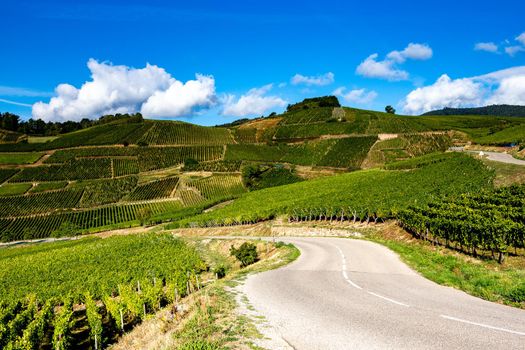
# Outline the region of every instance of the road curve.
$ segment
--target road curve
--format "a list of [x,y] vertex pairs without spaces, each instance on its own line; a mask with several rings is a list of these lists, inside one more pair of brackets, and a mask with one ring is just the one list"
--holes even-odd
[[282,241],[293,243],[302,251],[298,260],[283,268],[250,276],[240,288],[257,314],[264,316],[271,329],[271,334],[278,334],[286,348],[297,349],[519,349],[525,349],[525,311],[481,300],[449,287],[443,287],[420,276],[401,262],[396,254],[379,244],[362,240],[335,238],[286,238]]

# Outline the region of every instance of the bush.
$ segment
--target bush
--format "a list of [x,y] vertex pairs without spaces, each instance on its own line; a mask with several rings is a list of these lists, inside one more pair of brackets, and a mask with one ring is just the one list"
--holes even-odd
[[227,272],[227,270],[225,266],[221,264],[221,265],[216,266],[213,271],[217,278],[220,279],[225,277]]
[[78,226],[73,223],[66,221],[64,221],[57,230],[53,231],[50,236],[54,238],[66,237],[70,237],[75,236],[80,234],[80,230]]
[[137,144],[138,146],[143,147],[147,147],[148,145],[148,143],[144,141],[139,141]]
[[254,263],[258,261],[258,257],[257,250],[256,246],[252,243],[245,242],[237,249],[232,245],[230,248],[230,254],[238,259],[241,263],[241,267],[245,267]]
[[513,301],[518,303],[525,302],[525,283],[522,283],[510,291],[507,295],[508,298]]

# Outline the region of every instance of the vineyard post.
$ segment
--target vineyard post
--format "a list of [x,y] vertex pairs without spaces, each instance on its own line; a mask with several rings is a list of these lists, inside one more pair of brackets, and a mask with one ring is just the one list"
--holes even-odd
[[97,336],[95,333],[95,340],[94,338],[95,344],[94,343],[95,346],[95,350],[98,350],[98,347]]
[[141,293],[140,281],[137,281],[138,294],[139,293]]
[[121,325],[121,329],[123,333],[124,331],[124,322],[123,313],[122,309],[119,309],[120,317]]
[[344,214],[344,209],[342,209],[341,216],[341,217],[340,221],[343,222]]
[[146,305],[147,304],[143,303],[143,308],[144,318],[145,320],[147,315],[146,310]]
[[200,286],[199,279],[197,274],[195,274],[196,281],[197,285],[197,290],[200,290]]

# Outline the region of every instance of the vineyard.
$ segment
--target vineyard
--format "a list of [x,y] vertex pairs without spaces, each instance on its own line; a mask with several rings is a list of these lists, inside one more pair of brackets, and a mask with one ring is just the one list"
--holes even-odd
[[[31,247],[6,249],[0,251],[0,280],[10,282],[0,284],[0,293],[3,297],[0,307],[0,347],[8,349],[36,349],[45,345],[53,349],[73,349],[86,342],[101,348],[145,318],[169,303],[176,303],[178,299],[200,287],[199,274],[207,268],[196,249],[169,235],[148,235],[111,237],[106,239],[91,238]],[[50,285],[48,280],[61,281]]]
[[196,171],[219,172],[239,172],[241,168],[242,162],[238,160],[236,161],[219,161],[203,162],[191,164],[185,164],[183,170],[189,172]]
[[80,180],[91,179],[108,178],[112,178],[111,159],[107,158],[94,158],[90,159],[84,158],[82,159],[72,160],[60,165],[38,166],[39,167],[24,168],[13,177],[10,180],[10,182],[32,182],[49,181],[72,180]]
[[302,144],[286,145],[288,144],[278,144],[274,146],[266,145],[228,145],[226,152],[225,159],[229,161],[241,161],[246,160],[268,162],[284,162],[302,165],[312,165],[327,166],[347,168],[358,168],[366,156],[370,148],[376,140],[376,136],[357,136],[345,138],[326,140],[312,141]]
[[92,181],[85,183],[80,182],[72,186],[72,188],[83,188],[84,192],[79,204],[79,207],[83,207],[85,208],[118,202],[123,197],[135,189],[137,185],[138,180],[137,176],[129,176],[126,177],[115,179]]
[[60,209],[75,208],[79,202],[83,192],[82,190],[72,190],[67,189],[57,191],[6,197],[0,197],[0,217],[8,217],[48,212]]
[[156,121],[153,125],[138,141],[151,145],[221,145],[233,143],[233,139],[228,129],[222,128],[215,128],[205,127],[179,122],[167,122]]
[[128,198],[129,201],[133,201],[148,200],[170,197],[174,191],[178,183],[179,179],[178,177],[172,177],[164,179],[160,180],[156,180],[145,184],[142,184],[135,188],[130,194]]
[[[96,228],[129,227],[138,223],[144,213],[148,213],[147,222],[157,220],[158,217],[169,217],[174,220],[196,213],[203,209],[197,208],[184,208],[179,199],[171,201],[149,202],[110,205],[94,209],[73,211],[53,214],[25,216],[10,218],[8,212],[5,219],[0,219],[0,241],[6,241],[42,238],[49,237],[64,224],[71,224],[76,234],[80,234]],[[51,204],[42,203],[40,209],[34,204],[29,203],[21,212],[33,211],[35,207],[44,211],[55,210],[57,203]],[[58,201],[66,201],[59,196],[56,196]],[[77,202],[81,198],[78,195]],[[5,210],[1,210],[5,216]],[[73,193],[80,193],[72,190]]]
[[480,162],[468,156],[455,153],[454,157],[409,172],[403,171],[392,171],[370,170],[311,180],[288,185],[265,189],[244,194],[238,199],[226,207],[172,224],[171,226],[210,226],[229,225],[237,223],[250,223],[273,218],[281,214],[293,215],[296,210],[313,210],[320,212],[356,213],[356,220],[374,220],[391,218],[400,210],[415,204],[427,203],[433,199],[456,193],[475,192],[492,186],[493,173]]
[[187,185],[197,189],[203,197],[209,200],[224,200],[239,196],[246,191],[242,183],[241,177],[237,175],[213,175],[213,176],[201,179],[191,181]]
[[512,248],[516,249],[525,248],[525,185],[502,188],[494,191],[487,191],[480,193],[473,193],[431,202],[425,206],[411,207],[398,213],[398,218],[401,225],[419,238],[457,249],[475,256],[484,254],[498,259],[499,263],[503,262],[504,257]]

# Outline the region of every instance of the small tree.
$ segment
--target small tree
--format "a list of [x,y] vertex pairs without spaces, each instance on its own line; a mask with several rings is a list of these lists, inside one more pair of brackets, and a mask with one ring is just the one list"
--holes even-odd
[[79,227],[73,223],[72,223],[68,221],[64,221],[60,226],[60,227],[51,233],[51,237],[57,238],[62,237],[70,237],[75,236],[79,234]]
[[385,111],[390,114],[395,114],[396,112],[396,111],[391,105],[387,105],[385,108]]
[[254,263],[258,261],[258,256],[256,246],[251,243],[245,242],[237,249],[232,245],[230,248],[230,254],[238,259],[241,263],[241,267],[245,267]]
[[144,225],[146,221],[150,219],[152,214],[150,208],[146,207],[142,208],[137,211],[137,218],[140,222],[141,225]]

